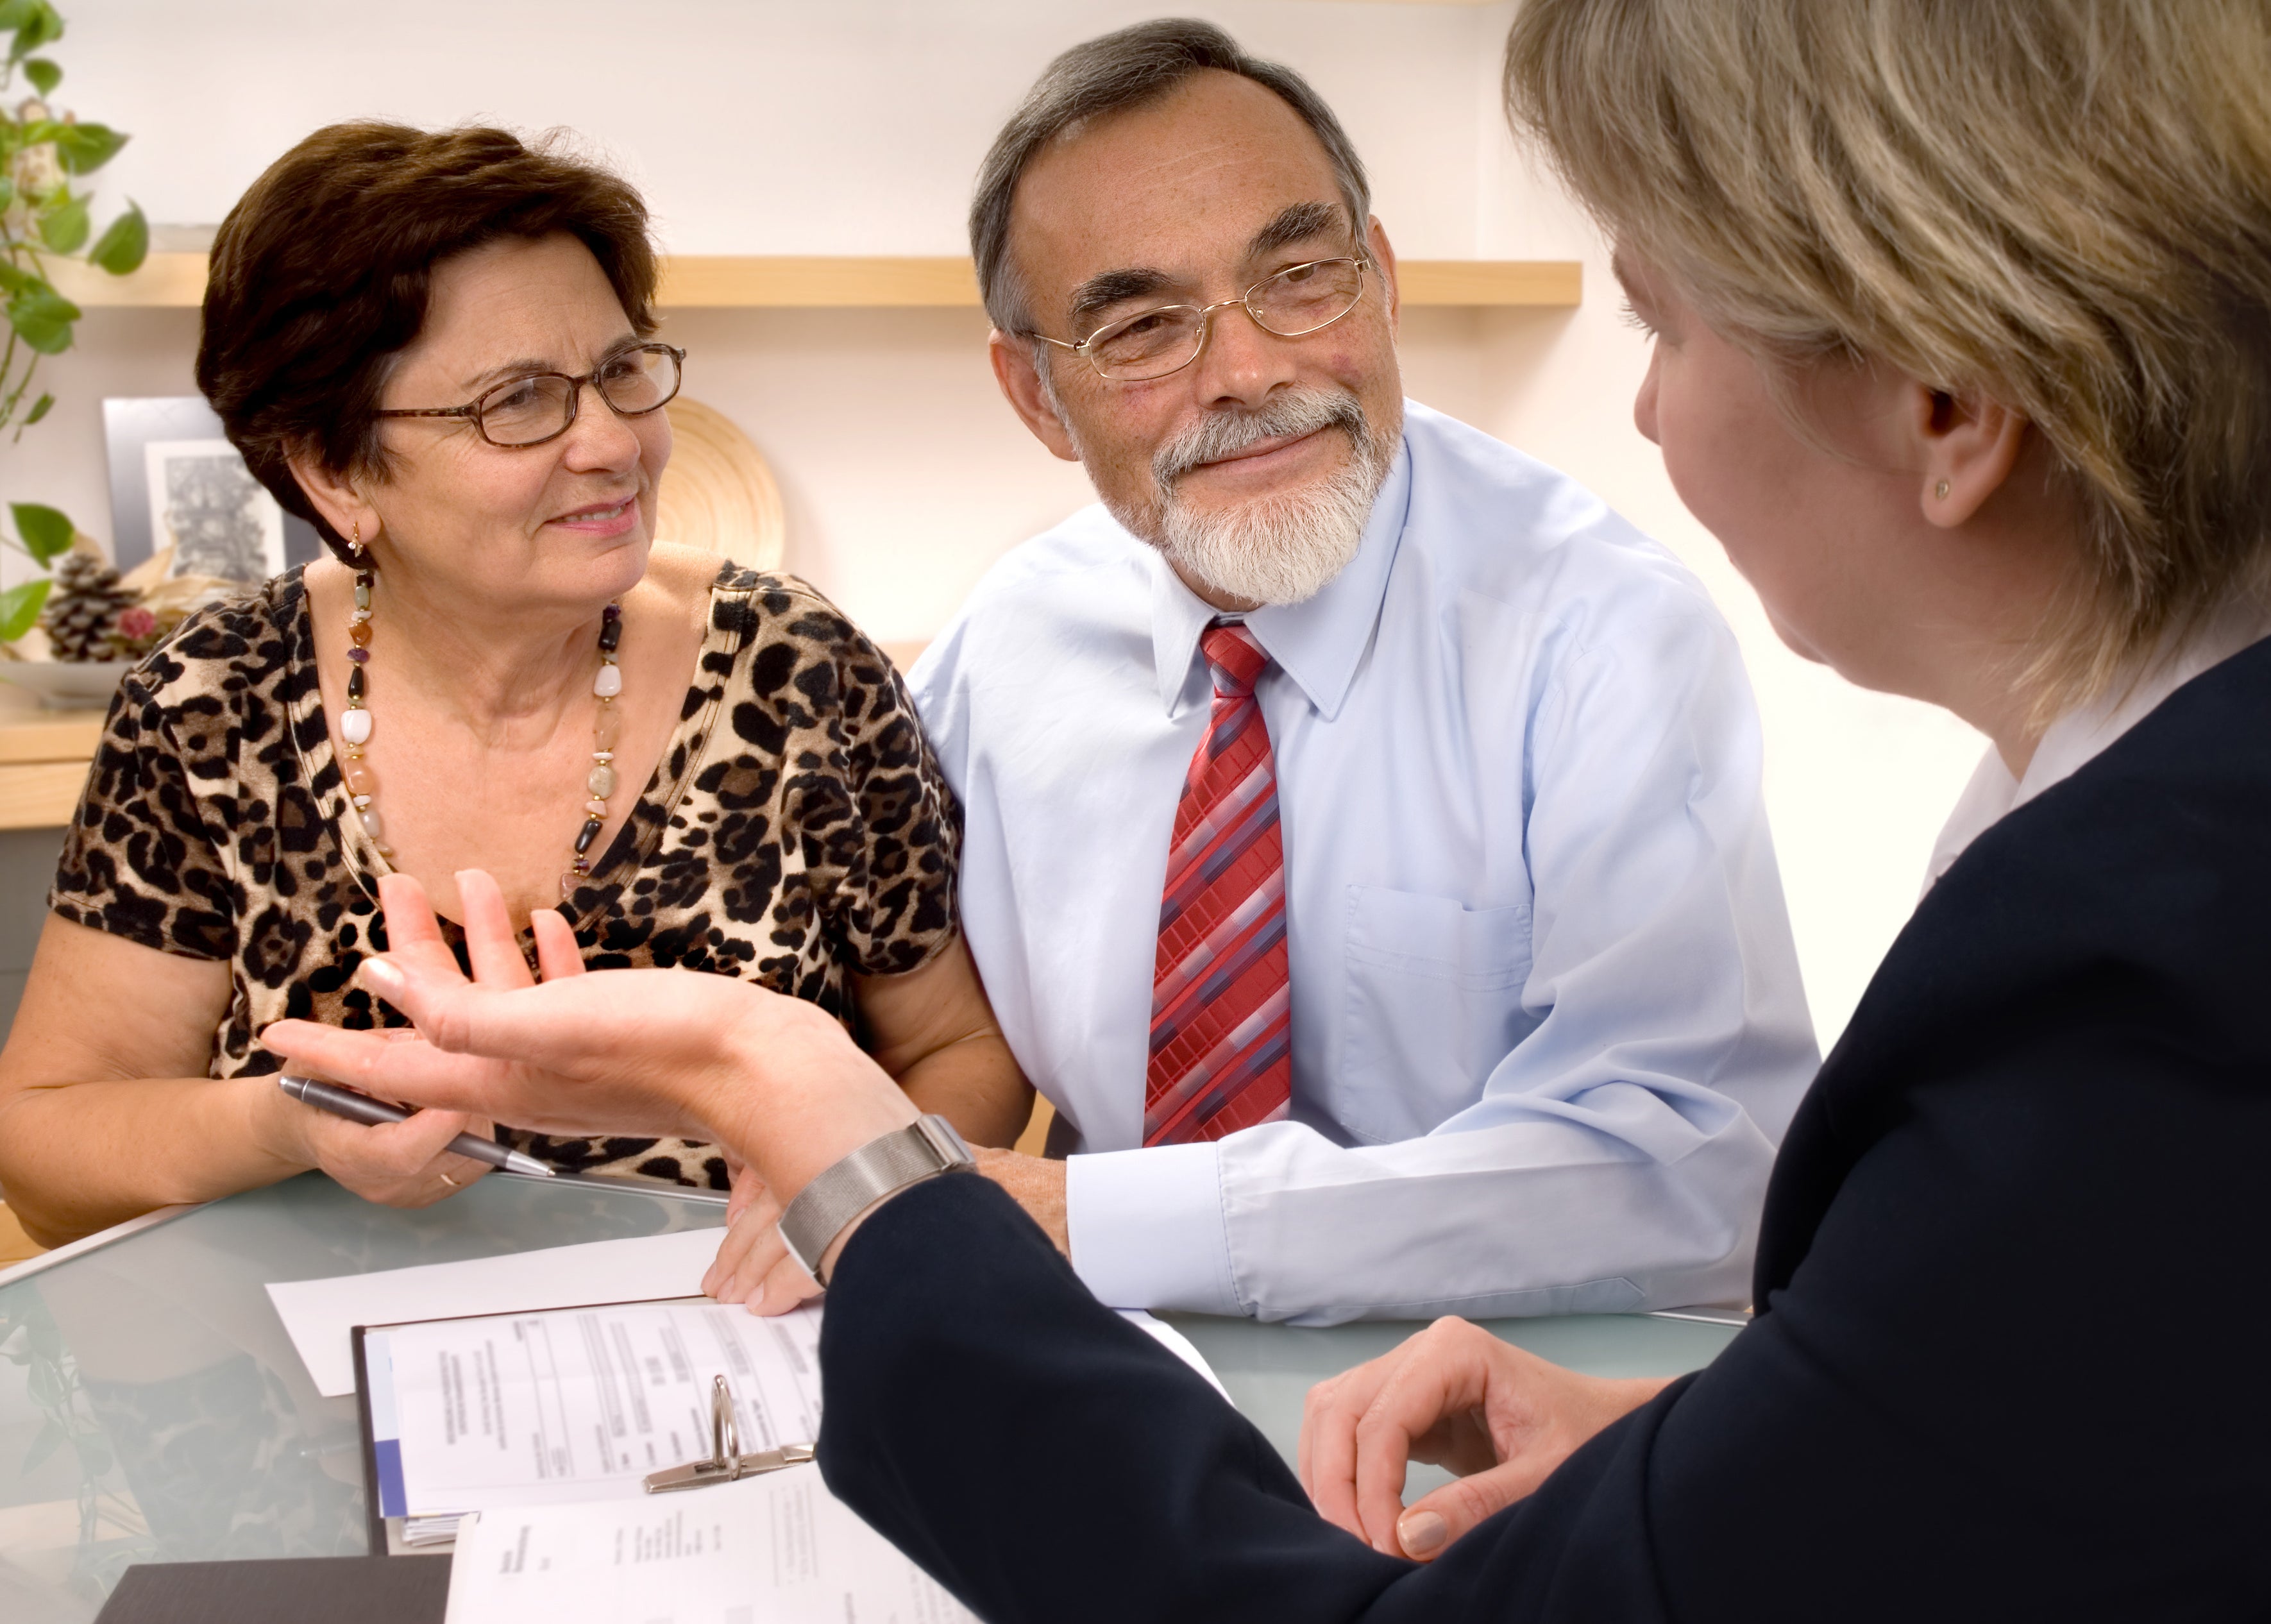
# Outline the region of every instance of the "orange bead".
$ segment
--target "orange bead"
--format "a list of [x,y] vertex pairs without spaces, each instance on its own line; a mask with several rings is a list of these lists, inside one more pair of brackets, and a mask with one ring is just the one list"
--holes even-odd
[[354,644],[360,647],[368,646],[371,638],[371,623],[366,621],[350,622],[348,629],[351,641]]
[[350,796],[376,795],[376,779],[375,772],[364,761],[351,761],[345,768],[344,778]]
[[621,714],[618,707],[610,702],[599,706],[594,728],[594,750],[612,752],[619,740],[621,732]]

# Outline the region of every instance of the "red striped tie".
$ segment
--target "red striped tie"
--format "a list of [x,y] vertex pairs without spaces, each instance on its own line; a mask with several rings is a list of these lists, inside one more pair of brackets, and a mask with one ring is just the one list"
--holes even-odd
[[1242,623],[1210,627],[1201,641],[1213,675],[1214,704],[1209,728],[1190,765],[1175,819],[1167,869],[1156,962],[1143,1136],[1145,1145],[1209,1140],[1287,1114],[1290,1100],[1290,991],[1284,918],[1283,860],[1273,756],[1253,685],[1270,659]]

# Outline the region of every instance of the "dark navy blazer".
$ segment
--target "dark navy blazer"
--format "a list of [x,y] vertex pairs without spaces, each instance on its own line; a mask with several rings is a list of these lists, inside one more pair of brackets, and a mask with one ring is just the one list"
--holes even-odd
[[1378,1555],[1316,1517],[1276,1451],[1192,1374],[1091,1298],[1006,1196],[975,1176],[938,1180],[882,1208],[846,1246],[830,1297],[822,1351],[828,1407],[820,1456],[830,1486],[987,1619],[1805,1620],[2163,1620],[2271,1617],[2271,643],[2194,679],[2082,770],[1987,830],[1933,888],[1891,950],[1793,1121],[1768,1193],[1755,1285],[1760,1314],[1713,1364],[1595,1437],[1544,1485],[1423,1568]]

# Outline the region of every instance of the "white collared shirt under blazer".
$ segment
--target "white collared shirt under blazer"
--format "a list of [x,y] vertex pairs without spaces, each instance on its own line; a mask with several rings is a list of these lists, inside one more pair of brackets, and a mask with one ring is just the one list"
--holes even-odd
[[1761,801],[1760,726],[1732,636],[1694,577],[1581,487],[1479,431],[1410,403],[1404,441],[1351,564],[1314,599],[1247,618],[1274,662],[1256,688],[1277,759],[1292,1002],[1292,1116],[1207,1143],[1140,1148],[1162,879],[1179,791],[1211,707],[1199,637],[1216,614],[1100,507],[1089,507],[1002,559],[914,669],[916,703],[965,816],[961,892],[967,937],[1009,1041],[1027,1073],[1081,1136],[1067,1175],[1073,1264],[1103,1302],[1324,1323],[1363,1316],[1497,1315],[1625,1310],[1746,1299],[1761,1203],[1777,1142],[1818,1061]]

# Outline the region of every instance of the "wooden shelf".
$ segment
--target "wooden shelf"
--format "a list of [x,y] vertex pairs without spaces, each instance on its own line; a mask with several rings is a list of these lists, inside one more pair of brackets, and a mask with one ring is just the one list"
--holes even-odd
[[[659,302],[667,308],[975,308],[979,302],[972,263],[959,257],[906,257],[683,256],[665,261]],[[1582,298],[1582,265],[1575,261],[1405,260],[1399,268],[1404,302],[1410,306],[1480,308],[1575,308]],[[53,263],[57,290],[82,307],[195,308],[203,302],[206,257],[195,253],[156,253],[128,278],[115,278],[67,261]]]
[[69,823],[79,799],[105,719],[102,711],[34,713],[0,724],[0,830],[60,828]]

